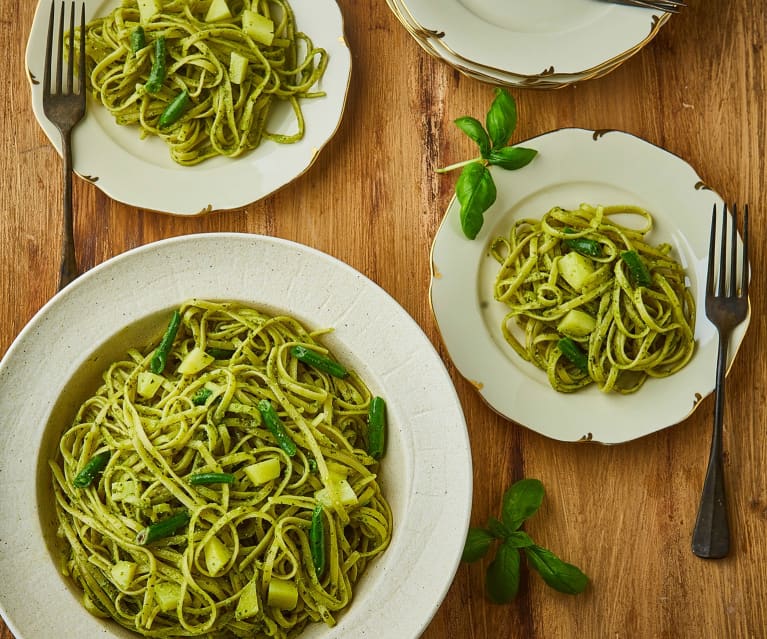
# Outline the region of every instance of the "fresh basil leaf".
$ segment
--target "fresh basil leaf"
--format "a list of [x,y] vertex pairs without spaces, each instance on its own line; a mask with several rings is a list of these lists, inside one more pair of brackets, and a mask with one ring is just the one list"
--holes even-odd
[[536,479],[524,479],[514,483],[504,494],[502,505],[502,520],[506,527],[513,531],[518,529],[524,521],[537,511],[542,503],[545,491],[542,483]]
[[502,148],[492,150],[487,158],[490,164],[499,166],[504,169],[509,170],[515,170],[523,167],[530,163],[537,154],[537,150],[523,147],[506,146]]
[[506,146],[512,134],[516,127],[517,121],[516,103],[512,96],[504,89],[495,88],[495,98],[486,116],[486,125],[492,144],[492,149],[496,149]]
[[456,195],[461,205],[460,219],[463,232],[470,239],[474,239],[481,228],[484,220],[484,213],[495,201],[497,193],[493,179],[487,167],[479,161],[474,161],[465,166],[456,184]]
[[490,517],[488,523],[487,530],[496,538],[500,539],[504,539],[511,535],[513,531],[508,529],[503,523],[494,517]]
[[484,529],[478,528],[470,528],[468,532],[461,560],[465,562],[473,562],[478,560],[485,556],[495,538],[491,533]]
[[491,149],[491,143],[487,133],[480,122],[477,119],[470,116],[463,116],[453,122],[478,145],[482,157],[487,157]]
[[525,532],[517,530],[509,534],[505,539],[505,543],[516,548],[522,548],[536,545],[534,542]]
[[523,548],[529,564],[538,571],[546,583],[557,591],[569,594],[577,594],[583,591],[588,583],[588,577],[577,567],[563,561],[550,551],[538,546],[533,546]]
[[514,599],[518,591],[520,576],[520,555],[519,550],[503,543],[499,548],[493,561],[489,564],[486,575],[486,588],[490,600],[498,604],[507,603]]

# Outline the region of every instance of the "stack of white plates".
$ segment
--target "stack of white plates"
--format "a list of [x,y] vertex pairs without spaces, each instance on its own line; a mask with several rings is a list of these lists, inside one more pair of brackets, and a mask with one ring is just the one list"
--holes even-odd
[[387,0],[388,5],[408,31],[427,52],[472,78],[509,87],[558,88],[607,74],[637,52],[653,38],[671,15],[658,10],[614,4],[599,0],[441,0]]

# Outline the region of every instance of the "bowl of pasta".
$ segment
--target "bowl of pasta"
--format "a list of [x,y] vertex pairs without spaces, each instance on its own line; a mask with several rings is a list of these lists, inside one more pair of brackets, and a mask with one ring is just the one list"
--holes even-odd
[[0,437],[0,467],[7,478],[0,490],[3,518],[0,535],[7,550],[0,554],[0,610],[18,639],[55,635],[63,625],[80,636],[208,637],[267,636],[319,638],[350,636],[419,637],[449,589],[461,555],[471,507],[471,460],[463,412],[444,365],[419,327],[391,297],[357,271],[316,250],[284,240],[248,234],[216,233],[178,237],[131,250],[89,271],[48,302],[21,332],[0,363],[0,404],[8,419]]

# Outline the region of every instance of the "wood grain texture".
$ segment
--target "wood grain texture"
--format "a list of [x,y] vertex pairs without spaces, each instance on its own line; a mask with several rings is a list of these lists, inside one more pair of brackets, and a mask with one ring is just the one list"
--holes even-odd
[[[340,0],[353,58],[353,72],[346,112],[339,131],[307,173],[272,196],[242,209],[189,219],[142,211],[111,201],[92,184],[77,178],[74,193],[78,260],[87,269],[129,249],[159,239],[196,232],[235,231],[270,234],[308,244],[347,262],[387,290],[420,324],[446,362],[462,401],[471,439],[475,487],[472,522],[480,525],[497,512],[503,490],[515,479],[537,476],[548,489],[543,507],[526,526],[532,537],[583,569],[593,582],[584,594],[573,597],[551,592],[536,575],[524,575],[518,598],[510,606],[493,606],[483,596],[483,565],[461,565],[444,602],[423,634],[423,639],[682,638],[767,638],[767,451],[765,427],[767,396],[765,293],[767,104],[765,100],[767,9],[763,0],[689,0],[689,7],[669,21],[651,43],[608,76],[556,91],[514,90],[520,116],[517,140],[562,127],[613,128],[631,132],[685,158],[726,201],[750,202],[752,221],[752,325],[731,372],[725,419],[726,467],[734,545],[731,557],[715,562],[700,560],[690,553],[690,540],[709,447],[713,408],[710,396],[684,423],[629,444],[610,447],[556,443],[507,421],[492,412],[453,367],[442,344],[429,306],[430,245],[452,193],[455,176],[434,173],[436,167],[463,159],[473,150],[451,121],[468,113],[482,118],[492,96],[491,87],[465,77],[421,50],[382,1],[364,3]],[[28,320],[55,293],[60,246],[60,159],[33,118],[23,55],[34,10],[32,1],[6,0],[0,27],[0,46],[5,58],[0,95],[0,349],[3,354]],[[14,637],[0,621],[0,639]]]

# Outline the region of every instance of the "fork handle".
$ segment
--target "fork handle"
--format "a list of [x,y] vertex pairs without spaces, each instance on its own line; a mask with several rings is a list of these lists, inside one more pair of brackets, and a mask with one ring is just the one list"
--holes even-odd
[[62,257],[60,267],[58,290],[62,289],[79,276],[76,260],[75,249],[73,213],[73,199],[72,195],[73,189],[72,171],[73,171],[71,144],[71,135],[68,131],[62,133],[63,179],[64,188],[63,199]]
[[703,558],[723,558],[729,553],[730,543],[730,535],[724,481],[723,456],[723,420],[725,387],[729,334],[720,332],[717,362],[714,426],[708,465],[692,540],[692,552],[697,556]]

